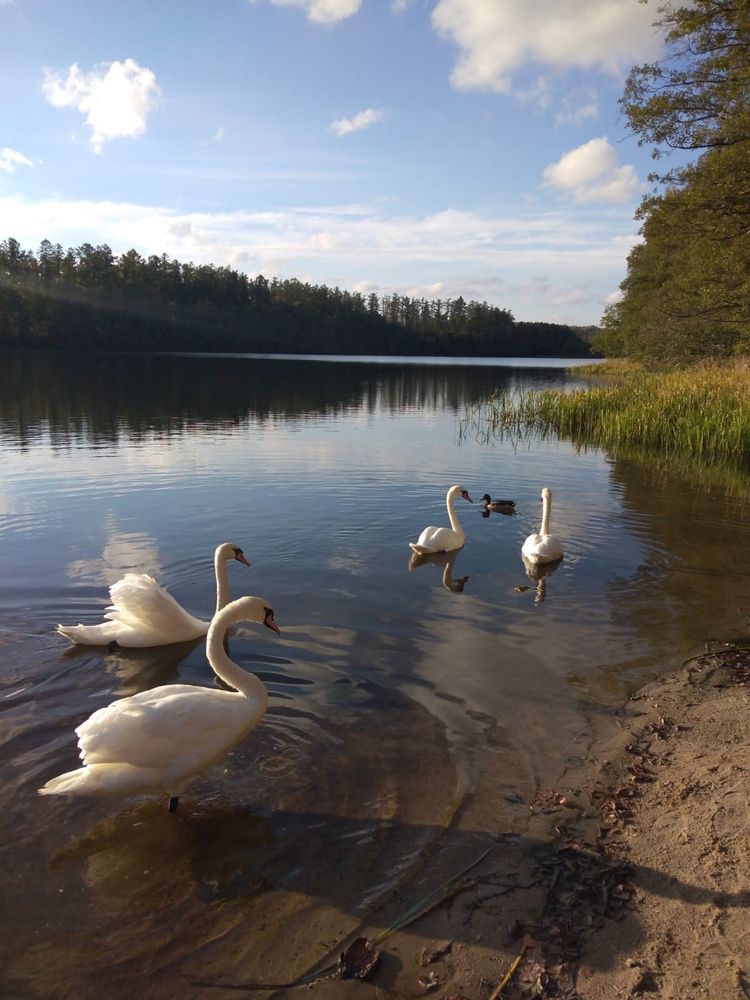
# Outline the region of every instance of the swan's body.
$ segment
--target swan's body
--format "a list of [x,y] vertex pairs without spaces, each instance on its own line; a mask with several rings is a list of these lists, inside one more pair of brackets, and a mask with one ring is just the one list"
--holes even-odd
[[493,501],[489,494],[484,494],[482,498],[484,508],[489,511],[508,514],[514,513],[515,501],[510,499],[497,499]]
[[455,513],[454,505],[457,498],[461,497],[469,502],[473,502],[467,491],[458,484],[447,491],[446,502],[451,528],[431,526],[424,528],[416,543],[410,542],[409,544],[413,551],[421,555],[438,552],[445,552],[461,548],[465,541],[465,533],[462,528]]
[[176,808],[179,794],[192,778],[224,757],[230,749],[254,728],[266,712],[268,697],[262,681],[234,663],[224,650],[224,638],[229,625],[245,620],[262,623],[278,633],[272,610],[260,597],[241,597],[216,614],[209,629],[206,646],[209,663],[219,678],[237,690],[231,691],[180,684],[163,685],[114,702],[96,711],[76,729],[83,767],[49,780],[39,791],[42,795],[63,794],[95,796],[167,793],[170,798],[170,810]]
[[[110,587],[111,606],[107,607],[104,617],[109,620],[97,625],[57,626],[57,631],[72,642],[89,645],[107,645],[113,642],[124,648],[149,647],[187,641],[206,635],[211,624],[191,615],[162,587],[150,575],[129,573]],[[241,548],[227,542],[216,547],[214,558],[216,585],[216,611],[221,610],[228,602],[228,586],[227,563],[232,558],[250,566]]]
[[559,539],[549,533],[549,526],[551,507],[551,491],[545,487],[540,494],[543,505],[542,521],[539,533],[531,533],[524,542],[521,551],[523,558],[533,564],[545,563],[557,561],[563,557],[563,548]]

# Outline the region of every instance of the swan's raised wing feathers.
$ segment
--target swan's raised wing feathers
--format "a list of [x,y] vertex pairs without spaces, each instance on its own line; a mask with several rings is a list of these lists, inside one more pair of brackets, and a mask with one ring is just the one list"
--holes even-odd
[[186,630],[192,627],[205,626],[204,631],[197,631],[195,635],[205,634],[209,623],[200,621],[187,613],[169,593],[148,574],[127,574],[109,588],[112,605],[107,608],[104,617],[116,621],[130,628],[169,634],[173,633],[184,635]]

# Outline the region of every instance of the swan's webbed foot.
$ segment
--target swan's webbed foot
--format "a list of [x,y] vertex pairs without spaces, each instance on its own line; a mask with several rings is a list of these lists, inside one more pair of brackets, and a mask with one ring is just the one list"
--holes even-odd
[[171,814],[177,810],[179,803],[179,796],[170,796],[168,807],[168,810]]

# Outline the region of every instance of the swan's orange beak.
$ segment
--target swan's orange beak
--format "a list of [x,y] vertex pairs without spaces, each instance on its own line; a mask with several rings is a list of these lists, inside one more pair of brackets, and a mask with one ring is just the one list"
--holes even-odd
[[468,501],[473,503],[473,501],[468,492],[468,491],[464,490],[461,494],[462,498]]
[[247,559],[242,551],[238,550],[235,556],[236,560],[248,566],[251,566],[251,562]]

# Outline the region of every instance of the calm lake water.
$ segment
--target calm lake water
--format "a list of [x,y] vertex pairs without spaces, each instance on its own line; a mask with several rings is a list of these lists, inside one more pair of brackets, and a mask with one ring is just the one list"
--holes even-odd
[[[558,786],[566,766],[586,756],[596,720],[614,714],[632,689],[704,648],[705,640],[744,637],[750,600],[748,479],[714,477],[633,454],[624,459],[556,440],[494,440],[461,423],[467,409],[496,389],[580,385],[573,361],[321,361],[235,356],[39,355],[0,358],[0,552],[0,663],[2,783],[0,787],[0,964],[4,997],[209,997],[218,993],[198,983],[215,977],[275,982],[301,974],[368,918],[394,888],[408,885],[405,908],[427,890],[431,866],[459,867],[502,829],[518,828],[535,794]],[[78,763],[74,727],[112,699],[165,683],[213,684],[202,642],[133,652],[71,646],[54,632],[56,623],[98,622],[107,603],[107,587],[128,571],[151,572],[192,613],[208,618],[214,604],[213,549],[227,539],[243,547],[253,566],[230,565],[231,595],[257,594],[272,604],[283,635],[244,625],[230,637],[231,656],[263,679],[271,695],[267,717],[249,738],[186,790],[178,814],[168,815],[165,800],[39,798],[37,787]],[[427,524],[447,524],[445,492],[458,482],[478,501],[483,493],[516,499],[516,515],[483,517],[478,502],[456,506],[468,540],[456,557],[411,567],[409,544]],[[529,580],[519,553],[524,537],[540,525],[539,491],[546,484],[553,492],[552,528],[565,545],[564,561],[542,581]]]

